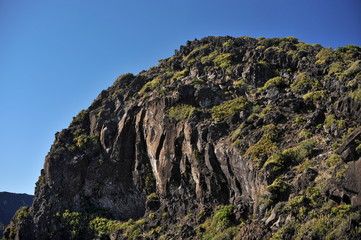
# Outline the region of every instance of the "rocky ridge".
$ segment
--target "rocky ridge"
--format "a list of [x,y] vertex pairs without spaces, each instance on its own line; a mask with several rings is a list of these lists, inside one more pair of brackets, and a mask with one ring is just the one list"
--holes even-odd
[[56,134],[54,143],[45,160],[44,167],[36,185],[36,196],[32,206],[17,213],[5,232],[5,239],[267,239],[358,239],[360,235],[361,180],[360,175],[361,161],[361,47],[351,45],[335,50],[305,43],[293,38],[208,37],[188,42],[167,59],[160,60],[159,65],[137,75],[125,74],[119,77],[112,86],[102,92],[87,110],[81,111],[68,128]]

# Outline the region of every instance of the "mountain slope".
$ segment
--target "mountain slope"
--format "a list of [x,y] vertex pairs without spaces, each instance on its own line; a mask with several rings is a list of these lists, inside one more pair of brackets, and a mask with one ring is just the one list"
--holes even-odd
[[58,133],[44,164],[44,168],[37,184],[34,204],[26,211],[15,217],[5,232],[6,239],[109,239],[270,239],[323,239],[356,239],[360,237],[361,178],[358,174],[361,162],[361,118],[361,49],[352,45],[335,50],[301,42],[292,37],[278,39],[217,37],[209,37],[182,45],[171,58],[159,61],[159,65],[137,75],[127,74],[120,76],[111,87],[103,91],[87,110],[81,111],[68,128]]
[[18,194],[6,192],[0,192],[0,237],[2,237],[2,231],[4,226],[8,224],[16,211],[21,207],[28,207],[32,204],[34,196],[25,194]]

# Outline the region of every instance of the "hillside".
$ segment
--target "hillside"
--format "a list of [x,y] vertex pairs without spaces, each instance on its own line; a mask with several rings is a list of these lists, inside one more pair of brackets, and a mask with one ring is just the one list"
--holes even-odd
[[15,212],[21,207],[28,207],[32,204],[34,196],[25,194],[20,194],[5,192],[0,192],[0,237],[2,237],[2,231],[5,225],[9,224],[9,223]]
[[295,38],[206,37],[200,40],[189,41],[170,58],[159,61],[159,65],[137,75],[125,74],[119,77],[112,86],[101,92],[89,108],[80,112],[73,120],[69,127],[57,133],[36,186],[35,200],[31,207],[17,212],[5,234],[6,239],[198,239],[361,239],[361,178],[359,174],[361,164],[361,47],[351,45],[334,50],[317,44],[310,45]]

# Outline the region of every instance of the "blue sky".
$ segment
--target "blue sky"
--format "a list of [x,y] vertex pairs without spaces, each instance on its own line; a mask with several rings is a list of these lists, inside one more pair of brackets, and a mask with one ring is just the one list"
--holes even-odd
[[205,0],[186,0],[180,1],[158,0],[151,1],[147,0],[122,1],[108,0],[0,0],[0,191],[21,192],[32,194],[46,155],[54,139],[54,134],[69,125],[72,119],[79,111],[88,107],[101,91],[111,85],[118,76],[128,72],[137,73],[157,64],[159,59],[170,57],[179,46],[192,39],[213,35],[220,35],[262,37],[279,37],[294,36],[310,44],[319,43],[324,46],[335,48],[349,44],[361,45],[361,2],[357,0],[226,0],[219,1]]

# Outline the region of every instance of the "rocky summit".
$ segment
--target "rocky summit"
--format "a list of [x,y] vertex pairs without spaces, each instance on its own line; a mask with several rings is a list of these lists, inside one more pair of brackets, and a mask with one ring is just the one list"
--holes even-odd
[[5,239],[47,240],[86,239],[332,239],[361,239],[361,49],[353,44],[333,50],[317,44],[311,45],[294,38],[207,37],[200,40],[189,41],[170,58],[159,61],[159,65],[137,75],[129,74],[121,75],[112,86],[101,92],[88,109],[81,111],[73,120],[69,127],[57,133],[36,186],[36,195],[32,206],[18,211],[5,231]]

